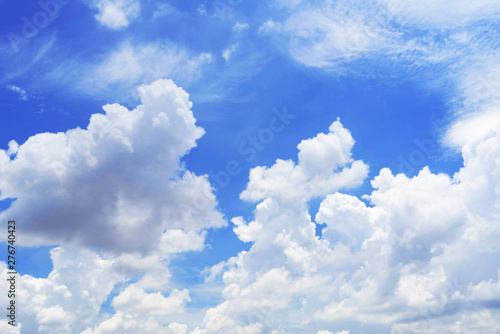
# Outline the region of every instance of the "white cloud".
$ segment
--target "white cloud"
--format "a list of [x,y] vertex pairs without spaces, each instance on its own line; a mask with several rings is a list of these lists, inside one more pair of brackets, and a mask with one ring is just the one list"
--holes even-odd
[[137,333],[152,334],[186,334],[186,325],[179,324],[174,322],[165,327],[155,320],[150,318],[138,318],[131,314],[119,311],[112,317],[104,321],[94,329],[87,329],[80,334],[133,334]]
[[259,33],[264,35],[268,34],[272,32],[281,32],[281,24],[275,22],[271,19],[267,21],[259,27]]
[[[26,244],[67,244],[91,246],[118,252],[147,251],[158,247],[164,231],[171,229],[184,229],[191,239],[205,228],[222,226],[226,223],[216,208],[215,197],[206,176],[197,176],[185,170],[178,160],[196,145],[196,141],[205,131],[195,125],[188,94],[169,80],[160,80],[138,89],[143,104],[131,111],[117,104],[104,106],[105,114],[93,114],[87,129],[76,128],[63,133],[45,133],[32,136],[18,148],[16,157],[12,161],[5,151],[0,151],[0,170],[3,177],[0,184],[2,198],[17,198],[9,209],[1,213],[1,217],[24,217],[26,230],[23,240]],[[194,249],[200,249],[201,238]]]
[[459,148],[463,147],[470,142],[476,142],[488,136],[490,132],[494,132],[499,128],[500,122],[500,103],[499,105],[487,110],[482,111],[482,112],[467,114],[460,118],[451,125],[446,135],[446,140],[449,145],[455,148]]
[[253,323],[246,325],[241,326],[234,320],[229,316],[225,314],[227,310],[228,303],[226,302],[214,308],[210,309],[207,313],[204,320],[206,327],[204,334],[213,334],[217,333],[224,334],[257,334],[261,333],[262,329],[262,325],[257,323]]
[[366,205],[356,197],[339,193],[335,193],[327,196],[322,202],[316,217],[315,221],[320,224],[327,224],[328,227],[323,230],[322,238],[329,241],[334,245],[339,241],[346,245],[361,246],[362,242],[373,233],[375,222],[370,220],[379,218],[372,214],[372,210],[366,207]]
[[[233,218],[234,231],[241,240],[254,242],[250,250],[211,268],[209,281],[221,276],[225,287],[222,293],[225,301],[208,312],[204,322],[206,333],[229,333],[231,328],[244,332],[266,333],[277,329],[311,331],[321,326],[331,329],[325,333],[349,333],[349,323],[363,323],[374,328],[374,333],[433,333],[454,331],[485,333],[495,332],[500,324],[495,316],[497,312],[488,306],[497,304],[500,291],[499,261],[500,257],[498,219],[500,212],[500,178],[498,157],[500,153],[500,132],[493,132],[479,140],[468,143],[464,151],[464,167],[452,177],[444,174],[434,174],[425,166],[416,177],[409,178],[402,174],[394,175],[386,167],[372,180],[373,192],[364,198],[370,201],[369,206],[354,196],[334,193],[335,189],[321,188],[333,173],[353,162],[350,153],[354,140],[338,121],[332,125],[331,132],[303,141],[299,146],[299,164],[279,160],[270,168],[258,167],[250,172],[250,182],[241,197],[262,202],[257,205],[252,222],[246,223],[241,217]],[[317,237],[307,209],[306,200],[314,196],[324,197],[315,222],[328,224],[321,238]],[[312,191],[306,185],[317,179]]]
[[[226,267],[222,279],[226,286],[221,295],[227,300],[217,307],[207,312],[204,323],[207,333],[229,333],[234,330],[244,333],[264,333],[277,328],[275,320],[287,318],[287,326],[300,325],[301,318],[305,321],[295,300],[300,294],[304,298],[317,293],[320,286],[326,291],[330,291],[329,287],[331,278],[325,275],[314,275],[322,264],[331,266],[336,261],[342,262],[337,253],[330,255],[326,242],[322,242],[315,236],[314,227],[307,212],[305,200],[348,184],[362,182],[366,175],[367,167],[360,161],[354,161],[351,157],[350,151],[355,142],[345,128],[337,121],[332,124],[329,134],[319,134],[314,138],[302,141],[299,145],[299,165],[288,162],[290,169],[280,170],[280,160],[259,178],[255,178],[255,170],[250,171],[250,183],[241,196],[255,201],[264,200],[256,207],[255,220],[247,224],[241,217],[233,218],[236,233],[241,240],[255,242],[249,252],[243,252],[225,263],[214,266],[210,272],[210,281]],[[344,175],[357,162],[360,166],[359,173],[353,173],[353,179],[343,178],[343,183],[339,184],[330,180],[337,175]],[[297,177],[289,176],[298,173]],[[320,186],[321,190],[313,189]]]
[[[184,313],[190,298],[188,289],[172,289],[170,282],[171,274],[168,267],[172,254],[189,251],[200,251],[205,247],[206,228],[224,226],[226,222],[216,208],[216,200],[206,176],[197,176],[185,168],[179,159],[196,146],[196,141],[204,134],[204,130],[196,125],[188,94],[169,80],[159,80],[138,89],[142,104],[131,110],[117,104],[104,106],[105,114],[93,114],[86,129],[75,128],[63,133],[45,133],[34,135],[21,145],[11,140],[8,151],[0,150],[0,170],[3,176],[0,186],[2,198],[17,198],[9,209],[2,212],[2,216],[24,216],[22,243],[30,245],[63,245],[51,251],[54,268],[47,278],[35,278],[25,274],[21,279],[20,305],[24,305],[22,325],[23,331],[54,333],[148,333],[187,334],[187,325],[164,318]],[[101,305],[110,298],[116,313],[111,316],[100,312]],[[7,274],[4,263],[1,272]],[[110,294],[118,288],[116,296]]]
[[[279,18],[272,17],[260,26],[259,32],[271,37],[278,47],[298,62],[307,66],[321,68],[333,74],[354,73],[359,76],[384,73],[379,66],[390,66],[407,75],[414,76],[416,68],[429,70],[433,79],[429,84],[434,90],[437,85],[454,93],[448,93],[454,119],[444,138],[446,144],[455,149],[460,149],[470,142],[480,140],[496,129],[500,121],[500,102],[498,73],[500,68],[498,50],[498,22],[494,19],[500,11],[500,4],[493,0],[470,1],[430,0],[412,2],[397,0],[380,0],[371,3],[341,0],[333,3],[324,1],[309,3],[294,2]],[[350,66],[355,59],[364,59],[368,65]],[[428,78],[426,70],[418,72]],[[282,1],[275,0],[275,4],[282,6]],[[376,73],[371,72],[373,68],[377,69]],[[424,35],[417,31],[425,31]],[[436,76],[437,71],[442,74]]]
[[457,119],[452,123],[447,132],[445,138],[445,142],[450,146],[456,148],[461,148],[472,142],[477,142],[483,139],[498,128],[500,121],[500,64],[497,51],[485,55],[473,57],[473,61],[458,72],[456,77],[458,92],[462,98],[463,102],[458,106]]
[[[498,129],[498,63],[494,54],[489,58],[473,57],[456,66],[457,85],[467,110],[451,127],[446,138],[448,144],[461,148],[465,166],[453,176],[434,173],[425,167],[412,179],[384,168],[372,181],[373,192],[365,198],[369,205],[354,196],[335,192],[341,189],[358,186],[367,177],[368,165],[351,157],[354,139],[339,121],[333,123],[328,132],[300,142],[297,162],[280,160],[270,167],[254,167],[242,198],[258,202],[253,220],[247,223],[242,217],[233,218],[234,231],[241,241],[254,242],[250,249],[207,270],[208,282],[222,278],[224,302],[208,311],[202,326],[191,333],[280,333],[290,329],[327,334],[348,334],[349,323],[377,324],[381,333],[470,333],[490,333],[500,331],[499,313],[490,305],[498,305],[500,256],[498,222],[500,214],[500,133]],[[89,307],[86,333],[186,333],[186,326],[159,318],[174,311],[183,311],[189,298],[188,290],[172,290],[167,298],[165,292],[169,287],[168,254],[204,248],[205,228],[224,224],[207,180],[185,170],[177,161],[193,146],[203,132],[194,123],[185,92],[164,81],[142,89],[143,105],[130,112],[119,105],[106,106],[106,115],[94,116],[87,130],[76,129],[60,134],[39,134],[20,146],[13,142],[0,158],[0,171],[9,177],[0,182],[3,194],[20,197],[9,213],[28,213],[28,221],[37,221],[41,230],[61,231],[55,238],[72,244],[71,235],[81,236],[77,243],[127,251],[131,244],[141,251],[154,244],[157,254],[145,257],[128,254],[105,260],[86,255],[113,275],[102,291],[68,274],[77,269],[54,260],[55,270],[47,280],[25,278],[26,296],[36,296],[28,328],[54,323],[62,330],[71,325],[72,314],[80,316],[80,307]],[[281,41],[292,58],[308,66],[330,68],[338,62],[374,55],[403,55],[416,63],[456,61],[478,45],[474,30],[461,31],[460,24],[474,22],[498,11],[496,3],[487,0],[474,3],[440,1],[409,3],[388,0],[369,10],[358,4],[349,11],[342,4],[301,7],[300,1],[294,1],[282,21],[269,20],[260,30]],[[177,70],[183,61],[182,51],[151,45],[140,47],[125,45],[93,71],[97,89],[116,83],[140,81],[147,75],[147,64],[162,60],[154,73],[195,73],[207,57],[190,57],[193,66]],[[149,272],[114,298],[115,316],[95,322],[96,309],[116,282],[143,271]],[[315,221],[327,224],[322,238],[315,237],[315,226],[307,209],[307,201],[317,196],[324,198]],[[444,43],[434,43],[432,32],[421,38],[401,36],[414,27],[444,30]],[[53,202],[61,204],[51,207],[57,214],[36,219]],[[53,242],[47,237],[26,236],[32,242]],[[81,207],[65,201],[65,194],[72,194]],[[134,238],[146,230],[147,235],[139,246]],[[102,227],[102,240],[94,240],[96,227]],[[143,300],[162,306],[158,309],[148,309]],[[204,191],[198,202],[182,205]],[[121,67],[130,66],[130,74],[122,75]],[[47,310],[57,310],[56,318],[49,318]],[[83,179],[87,188],[74,185]],[[88,146],[76,145],[83,137]],[[404,28],[393,28],[392,19]],[[128,181],[122,188],[116,180]],[[181,110],[182,118],[172,110]]]
[[6,89],[7,89],[17,94],[18,94],[19,101],[20,100],[24,100],[24,101],[28,100],[28,93],[23,88],[10,84],[9,83],[6,87]]
[[205,236],[206,233],[198,233],[191,231],[186,232],[181,229],[172,229],[174,230],[169,230],[162,234],[160,242],[160,249],[163,254],[167,254],[183,252],[190,251],[199,251],[203,250],[204,246]]
[[[150,333],[185,334],[188,326],[165,320],[168,315],[178,315],[186,311],[186,303],[190,301],[189,290],[169,289],[168,260],[154,255],[146,257],[128,254],[124,255],[103,257],[82,248],[64,248],[58,247],[51,250],[51,255],[54,267],[47,278],[35,278],[26,274],[22,276],[18,285],[17,303],[22,306],[21,326],[24,332],[36,332],[53,334],[60,333],[131,333],[143,332]],[[133,277],[141,277],[138,281],[125,287],[118,295],[113,298],[111,304],[117,313],[110,317],[106,312],[100,316],[101,306],[111,295],[112,289],[125,284]],[[0,263],[0,270],[3,276],[7,277],[6,263]],[[0,283],[0,289],[5,290],[7,281],[3,279]],[[0,301],[0,306],[5,307],[8,300],[5,298]],[[148,275],[154,276],[161,284],[154,283]],[[14,330],[5,333],[19,333]],[[168,297],[163,296],[168,291]],[[167,275],[161,274],[166,270]],[[153,290],[157,292],[146,292]]]
[[238,48],[238,44],[233,44],[227,48],[223,50],[222,55],[225,60],[228,61],[230,60],[231,56],[237,49]]
[[[105,259],[92,252],[86,250],[54,248],[51,253],[54,268],[47,278],[35,278],[28,275],[22,275],[18,284],[18,291],[17,302],[22,311],[18,315],[24,332],[41,332],[48,333],[79,332],[96,319],[101,305],[107,298],[115,284],[123,280],[125,276],[114,269],[114,260]],[[1,267],[2,276],[7,277],[7,266],[2,262]],[[2,298],[1,305],[4,309],[4,303],[8,302],[6,298]],[[4,291],[5,284],[3,279],[0,285]]]
[[57,305],[55,306],[48,307],[40,310],[37,315],[38,328],[40,332],[46,331],[57,332],[69,332],[72,324],[76,319],[76,315],[70,312],[65,311],[61,306]]
[[14,140],[11,140],[8,144],[8,150],[6,152],[8,156],[13,156],[11,155],[17,154],[19,147],[18,143]]
[[[317,332],[318,328],[328,328],[327,333],[349,333],[351,323],[376,324],[381,332],[403,333],[462,332],[492,333],[499,329],[498,312],[487,305],[498,302],[500,291],[499,267],[491,264],[500,263],[498,220],[500,197],[500,132],[494,131],[467,143],[463,149],[464,166],[453,176],[432,173],[426,166],[412,179],[383,168],[371,182],[374,190],[365,198],[370,206],[354,196],[335,192],[341,187],[361,183],[366,176],[367,165],[351,156],[354,140],[349,131],[337,120],[328,131],[298,144],[298,162],[278,160],[272,167],[258,167],[250,172],[250,182],[241,197],[259,202],[250,223],[240,217],[232,218],[236,235],[245,242],[253,242],[250,250],[208,269],[207,283],[221,278],[223,303],[207,311],[202,326],[191,333],[280,333],[276,328]],[[143,134],[148,132],[155,140],[154,128],[178,125],[169,132],[168,140],[162,137],[155,141],[173,143],[161,161],[163,166],[171,166],[159,172],[151,165],[140,164],[149,175],[173,175],[177,198],[183,189],[188,195],[175,205],[183,203],[202,189],[207,189],[208,203],[199,216],[189,211],[182,224],[165,223],[154,241],[156,252],[148,256],[129,254],[101,257],[87,251],[80,252],[58,248],[53,251],[54,270],[46,280],[23,276],[23,298],[32,299],[31,308],[27,308],[24,328],[51,328],[54,332],[84,330],[83,334],[120,333],[187,333],[187,325],[171,322],[170,316],[184,312],[190,297],[189,291],[169,288],[168,255],[176,252],[203,249],[204,228],[224,223],[217,219],[200,224],[200,219],[208,213],[214,214],[214,199],[206,179],[188,172],[176,179],[176,172],[183,169],[176,160],[193,146],[203,131],[195,126],[186,93],[168,81],[159,81],[141,88],[142,105],[131,112],[117,105],[106,107],[107,115],[94,115],[87,130],[80,130],[80,135],[92,138],[91,145],[79,153],[86,158],[76,163],[77,167],[86,167],[80,178],[99,170],[105,173],[107,164],[117,169],[116,161],[129,168],[135,167],[126,154],[139,154],[143,163],[151,152],[142,150],[133,134],[136,129],[148,148],[152,145]],[[109,318],[97,319],[100,306],[116,284],[134,275],[140,275],[139,280],[123,289],[111,302],[117,313]],[[11,173],[8,166],[17,159],[38,161],[37,153],[45,146],[31,140],[18,147],[15,160],[4,157],[0,166]],[[117,202],[115,206],[124,227],[133,227],[141,213],[125,202]],[[323,197],[315,222],[327,224],[322,238],[317,237],[307,207],[307,201],[316,196]],[[126,178],[132,184],[158,184],[158,178],[149,179],[135,169],[133,175]],[[339,177],[340,183],[329,181],[352,169],[356,162],[360,170],[351,174],[353,178]],[[1,186],[12,192],[23,188],[9,178]],[[71,149],[71,136],[67,134],[41,136],[49,142],[57,141],[58,136],[68,136]],[[61,162],[67,153],[62,149],[50,160]],[[53,173],[63,180],[70,171],[62,166],[66,174],[55,168]],[[24,181],[34,171],[32,162],[22,175]],[[107,285],[99,284],[88,277],[106,278]],[[98,152],[106,153],[105,167]],[[168,209],[168,217],[176,217],[174,210]],[[36,191],[38,182],[31,182]]]
[[[370,60],[373,65],[396,63],[402,70],[412,71],[417,68],[438,64],[452,67],[457,64],[464,65],[464,57],[478,54],[477,43],[482,44],[480,50],[495,49],[498,29],[494,20],[487,20],[500,12],[500,7],[495,0],[485,0],[473,2],[444,0],[411,2],[396,0],[379,0],[374,2],[350,1],[339,0],[334,2],[322,1],[311,3],[296,2],[286,11],[272,17],[259,27],[259,32],[272,37],[275,45],[293,59],[307,66],[322,68],[337,74],[352,71],[360,75],[364,75],[371,70],[369,66],[361,68],[351,67],[350,62],[359,59]],[[415,29],[425,30],[425,34],[418,33]],[[279,5],[282,1],[277,0],[273,2]],[[455,73],[456,67],[450,74]]]
[[393,41],[398,36],[374,19],[378,13],[373,7],[353,6],[351,2],[340,1],[335,3],[321,2],[316,5],[309,5],[297,6],[283,22],[276,22],[271,19],[261,26],[259,32],[268,33],[277,38],[278,45],[282,45],[293,59],[308,66],[317,67],[332,67],[339,61],[344,61],[358,58],[368,53],[392,47]]
[[246,190],[241,193],[240,197],[247,200],[258,201],[270,197],[288,201],[300,199],[308,199],[315,196],[323,196],[334,190],[359,186],[364,180],[368,172],[368,166],[360,160],[352,160],[350,152],[354,142],[349,131],[344,128],[338,120],[331,125],[327,134],[321,133],[312,139],[304,140],[297,146],[299,150],[297,164],[290,160],[285,161],[280,159],[271,167],[257,167],[251,170],[249,183]]
[[170,17],[182,15],[182,13],[175,7],[167,3],[156,3],[156,8],[153,14],[154,19],[155,18],[166,17]]
[[93,64],[83,65],[83,80],[80,81],[78,88],[93,94],[99,94],[99,92],[112,86],[118,86],[121,92],[125,91],[129,92],[138,85],[164,77],[172,78],[183,82],[187,82],[199,76],[202,65],[211,62],[211,54],[203,53],[197,56],[192,56],[185,50],[174,45],[157,43],[141,44],[134,44],[130,42],[126,42],[117,49],[108,54],[104,60],[97,64]]
[[351,150],[354,144],[354,141],[349,131],[344,128],[338,120],[329,127],[329,134],[320,133],[312,139],[304,140],[296,147],[299,149],[298,159],[300,164],[309,175],[327,175],[352,161],[351,156]]
[[201,4],[197,9],[198,14],[201,16],[208,16],[208,15],[205,4]]
[[180,290],[174,289],[171,293],[169,297],[165,297],[158,292],[154,293],[147,293],[133,284],[130,285],[122,292],[118,296],[114,298],[111,304],[115,309],[117,311],[128,313],[137,314],[143,317],[163,316],[173,314],[183,313],[185,310],[186,302],[190,301],[188,289]]
[[230,220],[236,226],[233,230],[240,240],[244,242],[248,242],[256,240],[259,234],[262,233],[262,226],[258,222],[254,221],[248,224],[246,224],[242,217],[236,217]]
[[141,7],[140,5],[140,1],[136,0],[93,0],[92,5],[95,8],[99,11],[95,18],[102,24],[112,29],[120,29],[129,25],[131,21],[139,16]]
[[2,333],[9,334],[19,334],[21,333],[22,325],[20,324],[16,326],[13,326],[9,325],[7,321],[1,321],[0,324],[0,330]]
[[235,32],[239,32],[243,30],[248,29],[249,25],[247,23],[243,23],[237,22],[233,27],[233,31]]
[[233,27],[232,40],[236,41],[230,45],[222,51],[222,55],[225,60],[229,61],[232,56],[240,47],[240,43],[238,42],[241,38],[243,33],[249,26],[247,23],[243,23],[237,22]]

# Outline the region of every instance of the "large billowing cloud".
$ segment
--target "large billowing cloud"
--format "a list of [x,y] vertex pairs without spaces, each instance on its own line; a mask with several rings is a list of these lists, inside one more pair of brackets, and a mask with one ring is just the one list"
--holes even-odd
[[13,142],[8,152],[0,150],[0,184],[1,198],[17,198],[11,207],[0,214],[1,219],[8,217],[19,217],[23,235],[22,242],[32,245],[50,244],[65,244],[80,245],[119,252],[144,252],[160,246],[160,240],[169,240],[172,229],[182,229],[191,238],[206,228],[223,226],[225,222],[216,208],[216,200],[206,176],[197,176],[183,167],[179,159],[196,146],[196,142],[205,131],[196,125],[187,93],[168,80],[159,80],[150,85],[140,86],[139,93],[142,103],[132,111],[117,104],[104,106],[105,114],[93,114],[86,129],[75,128],[63,133],[45,133],[34,135],[18,147]]
[[[51,250],[54,268],[47,278],[35,278],[27,274],[20,278],[18,300],[22,308],[22,333],[158,333],[181,334],[186,332],[187,326],[165,318],[184,313],[190,298],[189,290],[172,288],[170,284],[171,274],[168,267],[172,254],[189,251],[200,251],[205,247],[206,228],[225,226],[225,221],[216,208],[215,197],[206,176],[197,176],[185,168],[179,159],[196,146],[196,142],[205,132],[195,123],[188,94],[169,80],[159,80],[139,88],[142,104],[131,111],[117,104],[104,106],[105,114],[93,114],[86,129],[75,128],[63,133],[39,133],[20,145],[13,141],[9,143],[9,151],[0,150],[1,198],[16,198],[10,209],[1,213],[1,217],[19,217],[20,242],[29,245],[52,244],[63,245]],[[99,311],[107,299],[116,313],[111,316]],[[2,292],[7,284],[4,279],[0,285]],[[4,264],[2,270],[4,277],[7,271]]]
[[[50,250],[54,268],[47,278],[37,278],[27,275],[22,276],[18,285],[17,302],[21,333],[88,333],[158,333],[181,334],[186,326],[163,320],[166,316],[184,313],[190,299],[188,290],[171,289],[169,281],[168,258],[160,258],[157,254],[145,257],[131,255],[109,256],[105,258],[83,248],[64,248],[58,247]],[[112,317],[104,313],[100,315],[101,305],[110,297],[110,293],[120,284],[125,287],[111,299],[111,305],[116,312]],[[1,271],[3,276],[7,278],[7,267],[2,263]],[[0,289],[6,291],[7,280],[1,280]],[[133,277],[139,277],[138,282],[126,285]],[[7,299],[3,298],[0,304],[5,310]]]
[[[123,273],[113,269],[116,265],[112,261],[106,260],[87,250],[72,250],[56,248],[51,251],[54,269],[47,278],[34,278],[25,274],[18,284],[19,288],[17,296],[22,333],[26,332],[53,333],[68,333],[84,329],[86,324],[91,324],[99,314],[100,305],[104,302],[116,283],[125,278]],[[8,272],[4,264],[1,272],[5,277]],[[4,299],[2,299],[2,308],[4,305]]]
[[[480,140],[471,140],[464,149],[464,167],[452,177],[444,174],[434,174],[426,166],[413,178],[384,169],[371,181],[374,191],[365,197],[368,204],[356,197],[335,191],[335,187],[322,191],[334,173],[342,173],[345,163],[351,163],[350,152],[353,140],[338,121],[331,126],[334,130],[329,135],[321,134],[300,144],[299,165],[278,160],[272,168],[258,167],[251,171],[248,187],[242,194],[243,198],[261,202],[256,207],[254,220],[247,224],[241,217],[234,218],[235,232],[241,240],[254,242],[250,250],[213,268],[210,279],[221,275],[225,288],[222,294],[226,300],[206,314],[204,333],[267,333],[280,328],[285,332],[313,332],[327,328],[334,331],[350,330],[355,334],[362,324],[375,333],[434,333],[452,331],[459,333],[492,333],[500,326],[496,306],[500,298],[500,248],[498,244],[500,237],[499,221],[500,213],[500,131],[494,131]],[[314,221],[327,225],[320,238],[315,235],[315,227],[308,213],[307,200],[313,196],[325,196]],[[312,187],[321,190],[316,193],[309,188],[311,181],[302,175],[302,168],[312,171],[321,186]],[[365,174],[360,173],[357,180],[363,180]]]

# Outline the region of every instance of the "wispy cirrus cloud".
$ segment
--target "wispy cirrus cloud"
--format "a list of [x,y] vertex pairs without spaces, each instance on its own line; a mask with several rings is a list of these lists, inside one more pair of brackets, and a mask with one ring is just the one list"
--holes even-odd
[[[499,66],[498,57],[500,23],[497,17],[500,7],[497,2],[488,0],[471,3],[466,1],[450,2],[445,0],[408,3],[396,0],[381,0],[368,3],[339,1],[333,3],[321,1],[313,3],[298,2],[277,19],[271,18],[260,26],[260,33],[275,40],[279,48],[301,64],[322,69],[334,75],[381,75],[380,69],[391,72],[395,67],[399,72],[429,80],[429,87],[441,86],[448,96],[454,96],[449,99],[452,124],[448,131],[443,131],[443,143],[456,149],[464,145],[468,138],[476,138],[496,127],[499,119],[497,85],[498,81],[495,77]],[[429,74],[437,71],[442,74],[438,77]]]
[[28,93],[22,88],[15,85],[9,84],[8,83],[5,88],[17,94],[19,99],[22,100],[27,101],[28,99]]
[[80,84],[81,89],[91,92],[95,90],[105,89],[109,87],[119,87],[121,91],[129,91],[139,84],[144,83],[164,77],[176,79],[176,81],[187,82],[196,78],[200,75],[203,65],[210,63],[213,57],[208,53],[202,53],[198,55],[193,55],[187,50],[170,43],[154,43],[140,44],[129,42],[125,42],[118,47],[107,54],[101,62],[92,64],[86,64],[81,67],[86,73]]
[[[432,48],[432,54],[436,54],[437,47],[451,51],[457,46],[450,42],[461,40],[467,44],[469,38],[474,38],[476,33],[484,32],[484,26],[491,27],[495,25],[495,20],[491,20],[500,10],[500,6],[494,1],[486,0],[473,3],[464,1],[454,2],[453,7],[448,0],[409,3],[397,0],[381,0],[367,3],[358,1],[353,2],[341,1],[329,2],[321,1],[310,3],[299,1],[283,15],[277,15],[277,19],[271,18],[261,26],[261,32],[275,36],[289,54],[298,61],[310,66],[325,68],[331,66],[334,60],[347,61],[359,57],[368,57],[373,58],[379,55],[401,54],[401,56],[408,56],[422,48]],[[458,54],[464,56],[464,51],[472,52],[475,48],[471,47]],[[419,33],[418,29],[425,30],[425,34]]]

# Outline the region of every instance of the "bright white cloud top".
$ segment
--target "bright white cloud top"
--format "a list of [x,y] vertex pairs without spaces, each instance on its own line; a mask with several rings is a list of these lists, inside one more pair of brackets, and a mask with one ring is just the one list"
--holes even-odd
[[[20,325],[14,328],[0,321],[1,333],[94,334],[251,334],[472,333],[485,334],[500,332],[500,85],[498,2],[485,0],[475,2],[438,0],[407,3],[399,0],[314,2],[278,1],[259,6],[259,17],[237,15],[250,5],[243,1],[224,2],[225,7],[205,8],[206,3],[183,7],[172,4],[159,6],[139,1],[97,0],[79,4],[91,11],[94,28],[119,37],[92,60],[65,59],[30,86],[20,80],[27,69],[7,73],[0,81],[16,103],[39,103],[36,107],[46,107],[36,88],[45,83],[74,82],[65,92],[83,99],[107,97],[120,103],[103,105],[104,113],[93,113],[85,127],[66,127],[64,131],[37,131],[22,141],[9,139],[0,150],[0,201],[14,200],[0,215],[0,222],[13,217],[20,220],[19,244],[25,247],[49,246],[53,267],[47,278],[25,273],[19,282]],[[441,159],[456,153],[464,164],[448,173],[431,166],[418,166],[416,175],[406,175],[386,165],[374,169],[368,150],[358,149],[371,137],[390,136],[374,126],[350,127],[359,117],[347,121],[325,102],[317,112],[314,102],[326,81],[337,80],[349,88],[349,78],[368,77],[376,88],[380,77],[405,76],[417,81],[423,91],[437,91],[445,97],[446,123],[438,127]],[[218,191],[207,173],[198,173],[201,164],[213,172],[219,165],[209,161],[204,152],[227,154],[233,135],[245,137],[256,124],[268,124],[269,113],[237,110],[244,103],[268,108],[268,96],[278,99],[290,86],[276,80],[291,68],[301,73],[292,79],[314,87],[289,99],[305,116],[286,123],[301,135],[280,140],[283,150],[254,146],[253,156]],[[198,35],[208,36],[206,32],[185,27],[196,22],[225,33],[226,39],[211,44]],[[33,41],[36,57],[27,67],[35,66],[53,46],[48,42],[42,49]],[[256,79],[257,73],[266,61],[283,71]],[[167,22],[173,30],[170,40],[145,37],[158,32]],[[177,278],[193,266],[199,280],[194,283]],[[395,115],[384,116],[391,131],[403,124]],[[234,117],[233,128],[221,129],[214,125]],[[303,122],[319,115],[329,120],[323,124]],[[387,156],[385,147],[376,147],[375,155]],[[227,201],[228,188],[237,189],[237,195]],[[200,257],[204,270],[190,258],[190,254]],[[256,46],[265,41],[273,46],[272,51]],[[157,30],[139,25],[158,21]],[[0,279],[0,291],[7,289],[6,279]],[[0,271],[6,277],[7,265],[1,262]],[[260,120],[247,128],[245,123],[254,118]],[[232,241],[247,247],[236,251]],[[0,307],[5,310],[7,301],[1,298]],[[179,259],[186,260],[179,271]],[[183,33],[191,35],[179,42]]]

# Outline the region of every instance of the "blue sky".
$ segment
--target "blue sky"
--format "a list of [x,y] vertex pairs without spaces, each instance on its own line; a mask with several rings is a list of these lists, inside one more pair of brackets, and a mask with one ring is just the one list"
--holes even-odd
[[312,333],[316,334],[399,333],[491,333],[499,330],[500,273],[499,269],[500,165],[500,64],[498,60],[500,6],[493,0],[468,1],[426,0],[411,4],[400,0],[346,1],[247,1],[44,0],[22,4],[2,1],[0,31],[0,220],[14,217],[18,222],[18,258],[23,309],[16,329],[1,323],[2,331],[16,333],[166,333],[183,334],[238,333]]

